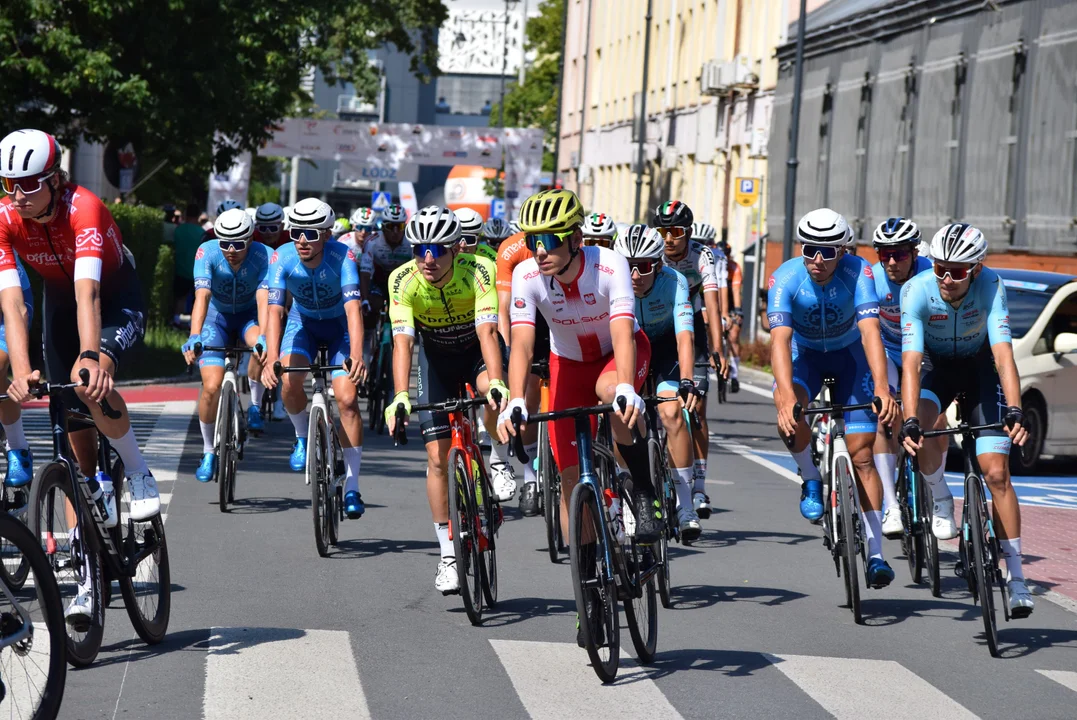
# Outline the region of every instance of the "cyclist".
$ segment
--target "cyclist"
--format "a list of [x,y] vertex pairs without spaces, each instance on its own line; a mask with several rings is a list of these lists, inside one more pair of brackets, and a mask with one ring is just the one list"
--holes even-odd
[[690,239],[699,242],[710,248],[715,247],[717,234],[715,229],[711,224],[703,222],[693,222],[691,228]]
[[262,244],[271,249],[275,249],[288,241],[283,225],[284,221],[284,210],[279,204],[270,202],[261,205],[257,208],[254,219],[254,241]]
[[1019,502],[1011,483],[1008,462],[1011,444],[1023,445],[1029,434],[1022,426],[1020,380],[1013,353],[1005,287],[995,272],[984,266],[988,242],[977,228],[963,222],[943,226],[930,241],[934,273],[921,273],[904,284],[900,301],[902,329],[902,397],[907,417],[901,432],[906,451],[919,456],[920,469],[931,487],[935,508],[932,530],[941,539],[956,537],[959,532],[953,518],[953,498],[945,483],[939,448],[933,443],[923,443],[920,427],[933,427],[937,417],[959,393],[965,393],[973,410],[966,420],[975,425],[998,423],[1003,417],[1010,426],[1007,430],[982,431],[975,441],[977,459],[991,495],[994,524],[1008,573],[1010,616],[1021,619],[1031,614],[1034,604],[1023,574],[1021,555],[1021,522]]
[[[714,254],[700,242],[688,240],[693,223],[693,213],[685,203],[673,200],[656,207],[652,225],[661,231],[665,239],[665,264],[685,276],[688,282],[694,310],[694,337],[697,363],[709,362],[724,377],[727,373],[726,361],[722,352],[721,291],[724,286],[724,279],[719,277]],[[694,379],[698,390],[702,394],[697,414],[699,422],[693,429],[694,456],[693,475],[693,506],[700,518],[707,519],[711,514],[710,500],[705,488],[710,443],[706,415],[706,395],[709,385],[706,367],[695,370]],[[708,353],[708,339],[711,353]]]
[[[89,382],[67,399],[68,407],[91,414],[98,429],[107,437],[123,461],[129,482],[131,519],[146,521],[161,512],[157,485],[139,449],[122,396],[114,389],[114,373],[129,360],[143,337],[145,312],[139,280],[129,255],[123,251],[121,234],[108,209],[95,194],[69,181],[60,166],[61,149],[54,137],[39,130],[13,131],[0,142],[0,181],[7,196],[0,204],[0,300],[13,377],[7,394],[18,403],[30,399],[29,385],[38,381],[41,374],[30,367],[28,322],[15,253],[41,276],[44,286],[43,346],[46,375],[51,380],[78,382],[80,369],[89,372]],[[71,446],[83,474],[92,477],[96,464],[96,436],[84,430],[69,433]],[[87,588],[83,588],[69,610],[81,615],[93,612]],[[108,484],[103,488],[110,522],[116,519],[115,499]],[[99,403],[106,400],[121,416],[107,419]]]
[[724,307],[728,312],[729,321],[726,329],[730,358],[729,370],[730,384],[730,392],[739,393],[739,364],[740,352],[739,341],[743,320],[743,311],[741,305],[741,299],[743,278],[740,265],[733,259],[730,246],[727,240],[723,240],[717,243],[718,248],[726,258],[728,279],[727,284],[727,293],[724,299]]
[[617,227],[610,215],[596,212],[586,215],[581,227],[584,245],[594,245],[608,248],[612,247],[618,234]]
[[[267,352],[262,376],[265,387],[274,388],[279,382],[272,365],[279,359],[285,366],[308,365],[316,359],[319,344],[328,345],[329,363],[337,367],[332,374],[332,387],[339,414],[342,431],[340,437],[346,474],[345,491],[345,512],[350,519],[360,518],[365,511],[359,488],[363,435],[356,385],[362,380],[365,370],[361,352],[363,332],[358,290],[358,269],[351,251],[329,237],[334,218],[332,207],[316,198],[306,198],[296,203],[287,213],[292,243],[283,246],[271,256],[268,275]],[[304,381],[307,374],[295,372],[284,374],[281,395],[297,435],[289,465],[294,472],[303,472],[306,466],[306,451],[309,417]],[[283,330],[285,291],[291,294],[293,301]],[[341,368],[346,359],[351,363],[347,369]]]
[[483,226],[480,237],[488,246],[494,249],[495,253],[499,248],[502,242],[510,237],[513,233],[507,222],[502,218],[490,218]]
[[[637,393],[647,374],[651,347],[634,316],[635,301],[627,259],[608,248],[582,245],[583,210],[578,198],[572,191],[553,189],[530,196],[521,207],[520,224],[534,257],[515,266],[512,283],[512,351],[509,368],[510,402],[498,421],[503,440],[517,432],[510,419],[519,408],[526,428],[527,406],[525,391],[534,355],[536,318],[540,311],[550,325],[551,353],[549,357],[551,411],[600,402],[616,404],[611,424],[617,448],[633,479],[637,542],[644,544],[656,543],[665,523],[660,502],[655,496],[646,443],[634,444],[629,428],[640,420],[644,402]],[[562,527],[569,527],[566,504],[580,476],[572,420],[559,420],[550,424],[550,441],[562,481]],[[593,542],[584,546],[594,552]]]
[[[900,302],[902,287],[908,280],[931,267],[929,260],[919,257],[917,248],[921,240],[921,232],[916,223],[903,217],[892,217],[879,224],[873,234],[873,246],[880,259],[872,268],[883,342],[887,358],[888,382],[890,393],[899,398],[902,362],[901,353],[901,332]],[[885,434],[885,426],[879,426],[874,444],[874,462],[882,483],[884,511],[882,529],[884,535],[893,538],[900,537],[904,531],[895,490],[898,436],[900,428],[893,428],[892,437],[888,439]]]
[[[478,393],[489,394],[489,405],[484,410],[484,423],[491,428],[496,427],[497,411],[508,402],[508,390],[503,381],[504,367],[503,353],[497,332],[497,299],[494,288],[495,267],[488,259],[462,252],[460,242],[461,224],[457,214],[435,205],[423,208],[409,220],[404,234],[416,258],[393,272],[390,281],[390,316],[393,327],[394,348],[393,359],[395,396],[384,412],[390,434],[395,429],[397,405],[410,412],[409,391],[412,353],[417,330],[420,338],[417,384],[419,404],[443,402],[459,396],[462,384],[471,383]],[[422,412],[419,423],[428,456],[427,492],[441,554],[435,577],[435,588],[446,595],[459,592],[459,582],[448,519],[448,459],[452,433],[446,413]],[[494,492],[502,502],[510,499],[515,491],[515,482],[496,445],[492,444],[490,459]],[[499,402],[490,393],[496,389],[500,395]]]
[[655,229],[637,223],[616,237],[613,248],[628,260],[635,297],[635,317],[649,340],[652,349],[651,370],[656,379],[658,396],[664,397],[681,396],[680,404],[669,402],[658,405],[658,411],[667,434],[668,446],[678,504],[678,522],[681,540],[687,544],[697,540],[701,531],[698,517],[693,507],[693,485],[692,440],[685,422],[684,411],[693,412],[698,404],[699,393],[693,380],[695,352],[693,334],[693,314],[687,282],[683,275],[668,267],[663,267],[664,243],[662,235]]
[[[215,223],[217,238],[200,246],[196,254],[194,267],[195,299],[191,317],[191,335],[181,349],[188,364],[196,362],[195,343],[221,347],[238,341],[248,346],[262,345],[263,353],[250,355],[248,374],[251,390],[251,403],[248,409],[248,427],[255,431],[263,429],[260,407],[264,390],[261,379],[266,340],[260,328],[264,327],[268,291],[267,280],[270,252],[266,246],[253,241],[254,226],[244,212],[234,208],[222,214]],[[199,404],[199,421],[203,442],[203,459],[194,474],[200,482],[209,482],[215,477],[217,460],[214,450],[214,435],[219,395],[224,376],[224,352],[205,351],[197,358],[202,379],[202,391]]]
[[[7,473],[4,480],[5,486],[13,488],[22,488],[29,484],[33,477],[33,460],[22,422],[21,405],[10,399],[0,404],[0,423],[4,430],[6,441]],[[33,316],[33,294],[29,278],[21,262],[17,257],[15,263],[22,293],[25,318],[24,322],[28,327]],[[6,331],[2,316],[0,316],[0,392],[6,392],[8,385],[8,369],[10,365]]]
[[[244,204],[236,200],[228,198],[222,201],[217,206],[214,218],[214,222],[225,212],[230,209],[236,209],[245,210]],[[201,240],[203,243],[216,237],[212,224],[203,234]]]
[[372,354],[373,332],[387,295],[387,285],[390,274],[399,267],[412,259],[410,245],[404,241],[404,231],[408,213],[402,206],[394,204],[386,207],[382,212],[382,225],[380,233],[372,232],[367,238],[359,265],[362,305],[366,338],[365,356],[369,358]]
[[481,241],[484,222],[482,216],[476,211],[470,208],[460,208],[453,211],[461,223],[461,250],[468,254],[476,254],[496,264],[497,251]]
[[[835,401],[850,405],[870,402],[874,394],[883,401],[877,421],[889,424],[897,415],[896,402],[887,391],[886,360],[878,321],[879,310],[871,267],[863,260],[846,254],[846,243],[850,230],[843,215],[824,207],[807,213],[796,226],[803,256],[786,261],[771,275],[768,299],[768,317],[771,329],[775,400],[780,435],[795,438],[791,451],[803,478],[800,512],[805,518],[816,522],[824,512],[821,477],[809,450],[810,431],[803,418],[793,418],[793,406],[799,402],[803,408],[820,392],[824,375],[833,375],[837,381]],[[882,491],[871,451],[876,429],[876,415],[862,410],[846,414],[847,443],[857,477],[869,556],[866,581],[873,588],[886,587],[895,575],[882,556]]]
[[352,231],[342,236],[339,241],[351,247],[357,256],[361,253],[369,236],[376,231],[376,226],[379,214],[370,207],[359,207],[352,213],[350,220],[352,227]]
[[351,225],[348,218],[341,217],[336,219],[331,230],[331,239],[339,241],[339,238],[347,233],[351,232]]

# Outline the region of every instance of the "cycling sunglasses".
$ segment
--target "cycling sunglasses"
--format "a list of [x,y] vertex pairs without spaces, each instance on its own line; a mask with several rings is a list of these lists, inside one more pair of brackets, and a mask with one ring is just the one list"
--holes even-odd
[[934,264],[933,269],[934,273],[937,279],[944,280],[946,276],[950,277],[953,282],[960,282],[966,279],[973,268],[968,266],[962,267],[942,267],[938,264]]
[[248,245],[248,240],[218,240],[218,241],[219,248],[223,251],[229,251],[242,252]]
[[405,223],[382,223],[382,230],[389,230],[402,232],[405,227]]
[[610,248],[612,243],[612,238],[604,236],[584,236],[584,242],[589,245]]
[[412,246],[414,256],[418,259],[424,259],[428,252],[435,260],[450,252],[450,246],[430,243],[425,243]]
[[660,232],[669,237],[671,236],[674,239],[682,239],[686,237],[688,233],[686,228],[677,226],[671,227],[663,227],[659,228]]
[[633,270],[639,273],[640,276],[646,276],[651,274],[655,271],[657,264],[657,260],[646,259],[648,260],[629,260],[630,274]]
[[310,243],[318,241],[320,232],[318,229],[310,228],[292,228],[290,231],[290,237],[293,242],[305,241]]
[[554,232],[529,234],[526,237],[528,249],[534,254],[540,246],[548,253],[556,250],[566,243],[568,239],[573,235],[574,229],[559,233],[552,233]]
[[466,235],[462,235],[460,239],[465,246],[470,248],[474,247],[478,244],[479,240],[478,236]]
[[256,225],[256,230],[260,233],[274,233],[278,232],[281,228],[281,224],[267,224],[263,225]]
[[802,244],[802,256],[807,259],[812,260],[819,254],[825,262],[833,260],[837,257],[840,248],[836,246]]
[[47,180],[55,174],[54,171],[33,176],[18,178],[0,178],[0,184],[7,195],[14,195],[16,189],[21,190],[24,195],[30,195],[39,192],[45,185]]
[[900,249],[878,249],[878,255],[881,263],[885,265],[889,263],[892,260],[899,262],[903,262],[911,256],[911,250],[907,248]]

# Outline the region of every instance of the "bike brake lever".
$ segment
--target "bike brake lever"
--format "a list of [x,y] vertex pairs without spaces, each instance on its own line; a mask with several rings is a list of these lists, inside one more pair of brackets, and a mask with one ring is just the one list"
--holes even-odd
[[[643,437],[640,433],[636,424],[633,424],[630,429],[632,434],[633,444],[637,444],[643,441]],[[617,404],[623,414],[626,410],[627,406],[627,400],[623,397],[617,398]]]
[[[112,408],[107,399],[107,398],[101,400],[99,404],[105,416],[110,419],[115,420],[122,417],[122,413]],[[84,386],[88,384],[89,376],[89,370],[83,367],[79,372],[79,377]]]
[[[878,397],[874,397],[872,403],[875,409],[877,415],[881,412],[882,406],[882,400]],[[886,425],[884,428],[884,434],[887,439],[892,439],[893,434],[890,425]]]
[[393,435],[394,445],[397,446],[408,445],[408,440],[404,421],[408,415],[404,411],[404,407],[402,403],[398,403],[396,411],[396,422]]
[[525,465],[529,462],[529,458],[524,448],[520,427],[522,415],[522,411],[517,407],[512,411],[511,420],[516,433],[509,444],[509,453],[510,457],[514,457],[520,462]]

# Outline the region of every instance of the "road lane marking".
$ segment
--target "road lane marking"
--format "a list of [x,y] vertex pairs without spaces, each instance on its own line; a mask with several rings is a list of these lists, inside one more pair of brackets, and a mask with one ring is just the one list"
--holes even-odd
[[960,718],[977,718],[974,714],[929,683],[897,662],[891,661],[794,655],[766,655],[770,662],[821,706],[840,720],[861,720],[868,712],[865,706],[868,697],[873,708],[885,708],[884,714],[891,719],[921,720],[932,717],[953,720]]
[[[773,391],[757,387],[743,380],[739,380],[740,389],[753,394],[772,399],[774,394]],[[709,374],[710,381],[716,384],[719,382],[716,374],[712,370]],[[728,393],[727,397],[732,394],[733,393]]]
[[349,632],[333,630],[298,630],[283,628],[214,628],[209,639],[203,706],[205,720],[230,719],[248,719],[252,720],[323,717],[367,720],[370,715],[351,648]]
[[1036,672],[1062,685],[1077,693],[1077,672],[1069,671],[1047,670],[1038,670]]
[[799,475],[760,455],[740,443],[725,439],[722,435],[715,433],[710,433],[710,439],[718,446],[735,453],[799,485],[803,483]]
[[534,720],[562,720],[572,718],[591,720],[622,720],[627,715],[655,720],[678,720],[682,717],[650,678],[647,671],[622,655],[620,671],[615,684],[601,685],[588,663],[588,657],[585,651],[570,643],[532,642],[490,639],[490,641],[526,710]]

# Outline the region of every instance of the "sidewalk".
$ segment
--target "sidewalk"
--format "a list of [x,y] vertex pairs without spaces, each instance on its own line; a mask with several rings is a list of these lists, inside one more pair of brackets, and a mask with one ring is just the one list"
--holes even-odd
[[[1013,477],[1013,481],[1022,505],[1022,549],[1027,577],[1047,593],[1047,597],[1077,612],[1077,499],[1077,476],[1045,475]],[[754,369],[741,367],[740,378],[769,395],[773,379],[771,375]],[[961,508],[962,476],[956,473],[947,473],[947,483],[958,499],[956,505]]]

